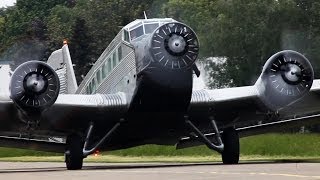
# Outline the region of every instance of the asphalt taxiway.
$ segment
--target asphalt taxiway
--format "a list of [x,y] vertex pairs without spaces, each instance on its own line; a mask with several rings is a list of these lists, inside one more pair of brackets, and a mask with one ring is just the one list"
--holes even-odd
[[270,162],[248,163],[244,163],[236,165],[223,165],[219,163],[200,163],[194,164],[160,163],[85,163],[83,170],[70,171],[66,170],[64,163],[32,162],[33,163],[15,162],[0,162],[0,179],[18,180],[39,180],[50,179],[54,180],[61,179],[75,179],[79,180],[86,179],[135,179],[144,180],[180,179],[185,180],[190,179],[194,180],[213,179],[222,179],[226,180],[231,179],[244,179],[248,180],[253,179],[257,179],[261,180],[266,179],[320,179],[320,163],[278,163]]

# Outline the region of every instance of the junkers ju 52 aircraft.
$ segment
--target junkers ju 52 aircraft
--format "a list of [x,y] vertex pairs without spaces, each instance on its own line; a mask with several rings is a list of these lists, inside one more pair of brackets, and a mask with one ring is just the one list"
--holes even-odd
[[[47,62],[31,61],[22,64],[12,71],[8,65],[2,65],[0,71],[1,84],[0,91],[0,146],[24,148],[55,152],[64,152],[67,169],[82,169],[83,159],[97,150],[114,150],[146,144],[176,145],[178,149],[196,145],[200,142],[222,154],[223,164],[236,164],[239,160],[239,137],[268,132],[290,126],[317,123],[316,116],[297,116],[318,112],[318,94],[320,88],[319,81],[315,80],[312,66],[306,58],[298,52],[287,50],[276,53],[267,60],[257,81],[253,86],[208,90],[209,89],[193,90],[193,74],[199,75],[199,71],[195,63],[200,48],[196,34],[191,28],[170,18],[162,19],[138,19],[125,26],[108,46],[78,87],[76,82],[70,55],[67,45],[52,53]],[[67,140],[58,142],[58,137]]]

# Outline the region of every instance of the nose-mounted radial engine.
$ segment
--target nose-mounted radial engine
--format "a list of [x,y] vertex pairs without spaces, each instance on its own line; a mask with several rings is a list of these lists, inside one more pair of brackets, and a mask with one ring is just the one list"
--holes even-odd
[[50,66],[43,62],[37,61],[30,61],[20,65],[13,73],[10,84],[10,96],[13,101],[23,113],[29,117],[34,117],[38,115],[43,111],[52,106],[58,97],[60,88],[60,84],[58,76],[54,70]]
[[196,35],[194,31],[189,27],[181,23],[177,22],[172,22],[174,23],[169,23],[161,26],[155,31],[151,39],[151,43],[150,52],[152,56],[154,61],[158,62],[160,65],[170,69],[184,69],[192,66],[196,60],[198,55],[199,47],[199,43]]

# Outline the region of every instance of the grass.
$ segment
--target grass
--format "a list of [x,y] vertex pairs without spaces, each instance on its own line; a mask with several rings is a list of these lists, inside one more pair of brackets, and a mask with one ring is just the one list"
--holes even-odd
[[[320,157],[320,134],[264,134],[240,139],[240,147],[241,155],[251,155],[274,156],[287,156],[316,157]],[[109,152],[103,153],[106,154],[122,156],[168,156],[207,156],[218,155],[218,153],[212,151],[205,146],[200,146],[188,148],[187,149],[175,150],[175,146],[146,145],[128,149]]]
[[262,135],[244,138],[241,141],[241,154],[246,155],[252,155],[273,156],[293,156],[310,157],[314,156],[315,157],[320,157],[320,134],[266,134]]
[[[240,142],[241,146],[241,160],[275,160],[292,159],[296,160],[307,159],[315,159],[320,160],[320,134],[264,134],[266,135],[261,135],[244,138],[242,138]],[[205,146],[201,146],[178,150],[173,146],[146,145],[127,149],[108,152],[104,152],[98,157],[91,156],[85,160],[88,162],[205,162],[220,161],[222,157],[217,153],[212,151]],[[48,153],[36,151],[5,148],[0,148],[0,161],[63,161],[63,154]]]

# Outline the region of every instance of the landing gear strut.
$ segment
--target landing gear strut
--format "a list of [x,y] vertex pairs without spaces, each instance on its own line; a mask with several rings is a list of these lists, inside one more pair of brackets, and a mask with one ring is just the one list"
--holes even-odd
[[215,120],[211,118],[211,124],[213,128],[214,133],[211,134],[215,137],[216,142],[213,142],[206,137],[188,118],[189,117],[185,117],[185,122],[192,130],[196,135],[196,136],[191,137],[199,141],[204,143],[209,148],[218,152],[222,154],[222,160],[224,164],[238,164],[239,160],[240,145],[239,144],[239,137],[237,131],[233,128],[225,128],[221,136],[220,132],[217,127]]
[[68,136],[66,141],[67,147],[65,154],[65,159],[66,165],[68,170],[77,170],[82,168],[83,164],[83,159],[87,157],[89,155],[95,152],[100,146],[102,144],[107,140],[108,140],[112,137],[111,136],[120,125],[121,122],[125,120],[122,119],[117,123],[108,131],[106,133],[102,138],[91,147],[89,149],[89,143],[92,132],[94,127],[94,123],[92,122],[90,123],[85,140],[83,142],[83,138],[80,135],[74,134]]
[[185,122],[193,131],[197,136],[193,138],[195,138],[201,142],[208,146],[207,147],[220,153],[223,152],[224,148],[224,145],[220,135],[220,133],[214,120],[212,118],[211,122],[214,132],[215,138],[217,142],[215,143],[210,140],[187,118],[189,117],[185,117]]

